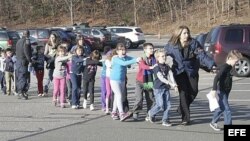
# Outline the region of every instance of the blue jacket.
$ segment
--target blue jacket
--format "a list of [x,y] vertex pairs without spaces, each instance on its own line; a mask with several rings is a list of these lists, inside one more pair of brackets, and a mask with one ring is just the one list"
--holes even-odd
[[207,69],[211,70],[214,65],[215,67],[215,63],[214,60],[207,55],[199,43],[194,39],[192,39],[189,44],[189,49],[188,58],[184,58],[179,48],[179,45],[173,45],[169,43],[165,46],[166,55],[168,55],[172,57],[173,59],[173,67],[172,65],[174,75],[178,75],[182,73],[182,72],[186,72],[188,76],[195,77],[199,76],[198,75],[199,68],[202,66],[205,67],[207,67]]
[[133,64],[137,62],[136,58],[130,57],[131,56],[126,56],[121,58],[117,56],[118,57],[113,57],[111,62],[112,66],[111,72],[110,75],[110,80],[121,81],[125,81],[127,70],[127,66]]
[[72,73],[77,74],[81,74],[82,73],[84,69],[84,64],[85,66],[84,61],[84,57],[83,56],[79,56],[75,55],[73,56],[72,57],[72,64],[71,69]]

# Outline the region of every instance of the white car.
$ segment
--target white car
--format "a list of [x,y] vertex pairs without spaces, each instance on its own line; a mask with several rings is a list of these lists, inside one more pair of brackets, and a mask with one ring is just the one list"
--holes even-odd
[[124,36],[126,41],[126,45],[125,46],[129,48],[137,48],[139,45],[144,43],[145,41],[144,33],[142,31],[140,27],[128,26],[113,26],[111,27],[106,27],[106,29],[112,33],[113,33],[119,36]]

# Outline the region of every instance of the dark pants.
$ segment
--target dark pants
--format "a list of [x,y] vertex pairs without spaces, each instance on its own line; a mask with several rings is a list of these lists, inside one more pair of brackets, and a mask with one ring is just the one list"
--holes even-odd
[[153,90],[143,90],[143,83],[138,81],[136,81],[135,94],[135,98],[136,98],[133,109],[132,110],[133,113],[138,113],[138,110],[142,110],[143,104],[143,93],[145,93],[145,97],[147,105],[147,114],[150,109],[151,109],[154,102],[154,99]]
[[178,108],[178,112],[182,115],[182,121],[185,122],[190,122],[190,106],[191,104],[194,100],[198,93],[198,82],[199,78],[198,74],[196,77],[189,77],[185,72],[178,75],[177,75],[175,79],[177,83],[179,91],[179,95],[180,103]]
[[30,81],[29,77],[30,77],[28,70],[28,66],[23,63],[22,64],[22,60],[17,60],[16,64],[17,84],[17,92],[20,94],[26,93],[28,90],[29,81],[28,83],[29,79]]
[[72,105],[80,105],[80,98],[81,94],[80,96],[81,84],[82,77],[81,75],[77,75],[73,73],[71,74],[69,75],[71,75],[72,89]]
[[94,104],[94,85],[95,81],[93,80],[88,80],[90,81],[84,80],[83,81],[83,91],[84,99],[87,99],[87,94],[89,91],[90,97],[90,104]]
[[72,99],[72,84],[71,77],[70,79],[66,79],[67,91],[66,89],[67,93],[67,99],[71,101]]
[[44,92],[47,93],[48,93],[49,88],[50,84],[53,80],[53,75],[54,69],[48,69],[48,77],[47,81],[45,85]]
[[0,81],[1,89],[4,95],[5,93],[6,95],[6,83],[5,79],[4,72],[0,71]]
[[36,73],[37,82],[38,90],[38,94],[43,94],[43,82],[44,74],[44,70],[37,70]]

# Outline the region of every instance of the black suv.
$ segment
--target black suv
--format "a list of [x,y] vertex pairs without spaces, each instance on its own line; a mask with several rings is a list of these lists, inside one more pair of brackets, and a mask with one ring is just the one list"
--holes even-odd
[[240,51],[244,57],[234,66],[234,70],[233,72],[235,76],[244,77],[249,76],[250,74],[250,24],[232,24],[228,25],[223,25],[217,26],[211,29],[208,35],[207,35],[205,43],[204,48],[208,54],[209,53],[212,56],[217,64],[218,65],[220,65],[226,61],[226,57],[229,51],[234,49]]

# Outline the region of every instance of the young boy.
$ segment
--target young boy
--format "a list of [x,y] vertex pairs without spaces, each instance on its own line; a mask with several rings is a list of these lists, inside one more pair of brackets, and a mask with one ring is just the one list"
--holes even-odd
[[[213,87],[212,92],[214,96],[216,95],[216,91],[219,90],[218,96],[219,98],[218,102],[220,107],[216,109],[215,109],[212,120],[210,124],[210,125],[215,131],[219,131],[221,130],[217,124],[222,114],[224,114],[224,124],[227,125],[231,125],[232,123],[231,111],[229,105],[228,100],[229,94],[231,90],[232,86],[232,76],[231,72],[233,67],[238,60],[242,58],[242,55],[237,50],[233,50],[229,52],[226,63],[219,67],[218,71],[214,79]],[[218,86],[218,90],[217,88]]]
[[6,51],[6,57],[5,61],[4,61],[6,65],[5,66],[5,72],[6,88],[6,94],[9,95],[11,94],[11,81],[14,80],[14,61],[12,59],[12,50],[9,48],[7,48]]
[[153,85],[153,70],[155,63],[156,65],[156,60],[154,56],[154,47],[152,43],[144,43],[143,46],[144,54],[143,61],[142,59],[139,63],[139,68],[136,77],[135,96],[136,99],[132,110],[128,115],[128,117],[126,117],[126,119],[132,116],[133,114],[133,118],[134,120],[138,120],[139,109],[140,110],[142,110],[143,106],[143,94],[144,92],[147,106],[147,112],[150,110],[154,102]]
[[0,65],[0,81],[1,89],[4,95],[6,94],[5,77],[4,73],[5,69],[4,71],[5,67],[5,61],[4,63],[6,56],[5,50],[1,50]]
[[162,49],[160,49],[156,51],[155,56],[157,60],[157,66],[153,67],[155,68],[153,69],[155,78],[154,85],[153,89],[155,98],[155,104],[148,112],[148,116],[146,119],[146,121],[151,121],[149,122],[153,123],[153,119],[152,119],[155,115],[161,111],[163,111],[162,124],[164,126],[172,126],[172,125],[169,120],[169,116],[168,114],[171,106],[170,99],[170,94],[169,90],[171,87],[174,88],[176,93],[178,93],[178,90],[177,85],[173,76],[173,74],[170,68],[166,63],[166,58],[165,51]]

